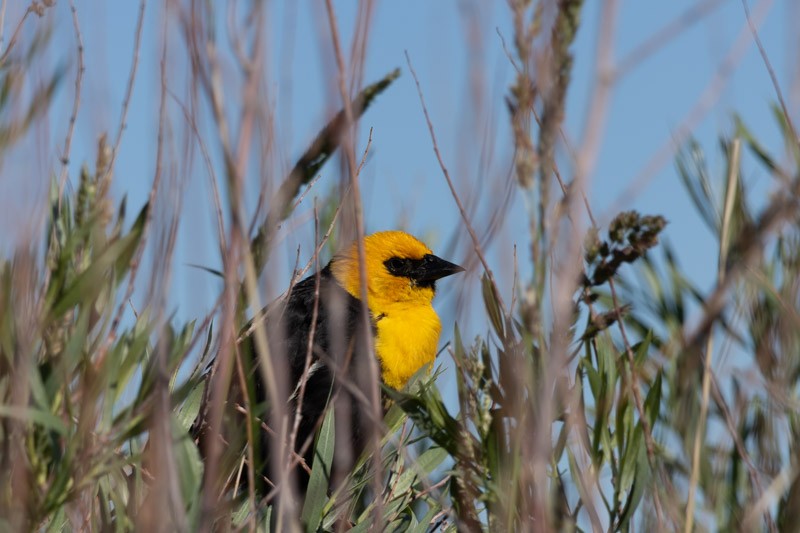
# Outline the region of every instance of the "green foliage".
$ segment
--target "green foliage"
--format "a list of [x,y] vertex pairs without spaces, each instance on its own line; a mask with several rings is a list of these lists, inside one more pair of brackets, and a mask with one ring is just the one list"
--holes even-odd
[[[47,232],[47,257],[42,267],[33,263],[33,252],[20,251],[15,258],[2,264],[6,300],[3,310],[2,372],[0,379],[5,414],[26,413],[24,417],[4,418],[0,426],[0,439],[9,452],[5,460],[16,461],[21,468],[3,483],[12,490],[4,494],[0,504],[15,521],[26,516],[28,524],[42,524],[68,501],[80,497],[99,497],[99,506],[110,500],[126,478],[125,469],[135,463],[135,456],[124,451],[146,429],[141,422],[146,416],[146,391],[154,381],[145,374],[140,381],[140,401],[119,410],[119,401],[125,389],[133,384],[134,375],[147,367],[151,327],[144,316],[131,329],[122,329],[111,342],[109,333],[120,326],[113,320],[117,310],[116,290],[130,268],[130,262],[140,242],[146,217],[146,207],[127,231],[123,230],[124,202],[113,219],[104,178],[85,169],[73,201],[53,194],[51,206],[52,217]],[[22,275],[41,290],[42,306],[20,307]],[[178,351],[186,344],[186,333],[178,337],[166,330],[163,337]],[[20,483],[29,484],[32,497],[23,501],[26,507],[17,509]],[[21,261],[31,260],[28,273],[19,272]]]
[[[515,176],[529,203],[531,277],[513,288],[512,307],[506,307],[490,272],[480,277],[486,333],[465,340],[457,323],[448,336],[456,389],[454,408],[436,385],[441,372],[422,371],[404,391],[382,387],[385,411],[378,449],[366,451],[343,480],[335,480],[336,418],[330,408],[317,431],[307,493],[287,512],[269,498],[274,480],[264,478],[258,452],[275,431],[262,420],[269,406],[255,404],[255,336],[262,312],[245,321],[249,308],[239,263],[222,271],[201,267],[223,279],[240,298],[206,325],[176,323],[151,301],[135,311],[129,296],[153,214],[146,204],[128,224],[126,201],[112,201],[113,152],[101,137],[93,170],[84,165],[71,195],[53,180],[49,193],[47,224],[40,238],[0,259],[0,529],[99,530],[231,528],[267,531],[279,525],[311,531],[430,531],[604,530],[681,529],[693,521],[700,530],[794,530],[800,522],[800,418],[800,316],[799,147],[792,123],[777,105],[773,110],[785,153],[775,154],[736,116],[732,133],[718,144],[725,172],[714,172],[702,144],[690,139],[676,160],[677,172],[698,215],[724,250],[715,287],[705,291],[693,285],[674,256],[679,243],[659,244],[666,219],[627,210],[574,242],[572,263],[555,266],[564,236],[556,230],[575,214],[573,184],[565,184],[562,202],[549,197],[573,56],[570,48],[580,25],[581,1],[558,2],[549,34],[540,3],[520,3],[514,11],[517,77],[507,99],[515,146]],[[285,179],[246,239],[256,273],[265,267],[276,226],[292,213],[295,198],[339,148],[347,123],[342,109],[318,134]],[[47,36],[42,32],[23,51],[0,58],[0,158],[44,115],[64,75],[60,69],[22,100],[22,71],[41,51]],[[201,365],[226,350],[231,354],[230,380],[245,391],[225,406],[237,416],[222,417],[222,447],[214,478],[207,454],[192,437],[208,403],[207,375]],[[535,62],[534,41],[550,43],[553,85],[542,90],[529,67]],[[351,102],[355,120],[398,77],[397,70],[361,91]],[[742,167],[773,178],[777,193],[757,204]],[[321,221],[331,227],[338,211],[334,195],[322,206]],[[714,355],[709,395],[702,394],[705,362]],[[684,489],[697,479],[694,515]],[[553,281],[574,266],[575,277],[557,280],[567,291],[552,290]],[[545,112],[536,132],[530,114],[538,107]],[[201,360],[191,372],[188,361],[198,352]],[[744,158],[736,157],[738,142],[747,150]]]

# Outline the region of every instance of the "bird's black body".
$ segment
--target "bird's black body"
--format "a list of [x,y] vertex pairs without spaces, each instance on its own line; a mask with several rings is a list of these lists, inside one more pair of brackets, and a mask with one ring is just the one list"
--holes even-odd
[[[291,388],[288,392],[290,414],[296,415],[301,394],[300,385],[305,373],[306,377],[300,408],[301,417],[295,446],[298,451],[305,447],[308,451],[304,454],[309,465],[313,446],[307,442],[314,434],[334,389],[335,378],[351,380],[351,384],[364,390],[365,379],[370,379],[366,372],[368,365],[362,360],[366,355],[359,326],[362,309],[361,303],[347,292],[335,281],[329,267],[325,267],[319,274],[319,297],[312,349],[309,355],[309,340],[311,335],[316,295],[317,278],[314,274],[296,284],[287,299],[280,303],[275,311],[271,310],[268,315],[272,357],[288,361]],[[357,441],[361,440],[361,427],[356,425],[358,434],[352,435]]]
[[[307,465],[313,467],[314,446],[312,440],[327,408],[333,406],[335,417],[335,455],[329,478],[334,484],[351,470],[374,427],[369,424],[380,400],[371,395],[378,377],[389,387],[403,388],[414,373],[434,360],[441,325],[432,305],[436,280],[465,269],[435,256],[425,244],[405,232],[387,231],[365,237],[362,262],[355,243],[335,256],[328,266],[291,287],[287,296],[269,305],[246,329],[243,341],[238,345],[230,392],[226,398],[210,398],[210,391],[221,388],[207,385],[203,405],[192,430],[204,458],[208,455],[208,443],[223,441],[223,472],[235,472],[243,457],[252,457],[256,488],[273,494],[272,487],[279,482],[278,495],[288,488],[281,473],[286,471],[287,461],[301,455]],[[220,428],[209,428],[209,407],[225,401],[224,422]],[[359,293],[362,281],[366,281],[370,292],[370,321],[363,320],[363,303],[353,295]],[[274,444],[291,440],[297,422],[294,456],[279,454]],[[268,353],[259,353],[252,333],[260,328],[267,333]],[[302,494],[309,480],[305,468],[290,467]],[[374,376],[375,356],[382,366],[380,376]],[[207,382],[224,384],[216,379],[215,364]],[[377,348],[374,355],[368,348],[368,341],[374,337]],[[246,445],[251,445],[253,453],[242,455]],[[263,380],[268,369],[274,379]]]
[[[367,356],[360,330],[362,303],[338,285],[328,265],[317,275],[312,275],[294,285],[287,296],[270,304],[262,315],[266,328],[271,360],[278,384],[278,397],[283,399],[290,434],[299,409],[300,416],[294,450],[303,456],[308,466],[313,464],[313,437],[331,398],[337,395],[337,432],[350,429],[354,459],[363,448],[363,396],[361,402],[339,386],[344,380],[349,380],[349,389],[367,390],[369,364],[361,360]],[[262,407],[254,413],[277,433],[279,427],[268,406],[271,399],[258,365],[263,364],[251,333],[240,345],[240,352],[246,361],[251,404]],[[258,444],[261,448],[256,459],[256,471],[275,483],[269,450],[273,447],[274,438],[258,424]],[[192,429],[205,457],[204,440],[208,438],[207,399]],[[244,431],[245,416],[233,412],[229,419],[235,420],[232,425],[241,429],[236,436],[230,429],[223,434],[228,449],[234,441],[241,441]],[[294,468],[297,485],[301,493],[307,484],[309,475],[301,468]],[[346,418],[351,419],[345,428],[339,422],[339,411],[347,409]],[[242,399],[241,390],[239,386],[237,392],[229,397]],[[309,355],[309,340],[313,330],[314,339]],[[316,324],[312,328],[316,300]],[[231,387],[238,388],[235,375]],[[306,375],[304,390],[299,386]],[[319,282],[319,299],[315,294]]]

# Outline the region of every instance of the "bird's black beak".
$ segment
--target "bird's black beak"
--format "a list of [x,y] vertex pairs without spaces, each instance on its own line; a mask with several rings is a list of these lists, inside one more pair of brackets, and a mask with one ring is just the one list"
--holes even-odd
[[466,270],[462,267],[431,254],[426,254],[415,266],[409,277],[418,282],[432,282],[447,276]]

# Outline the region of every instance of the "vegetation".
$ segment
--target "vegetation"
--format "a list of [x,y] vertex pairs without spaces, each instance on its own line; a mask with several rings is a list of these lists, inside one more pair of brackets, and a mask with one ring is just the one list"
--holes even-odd
[[[403,391],[382,387],[386,410],[380,442],[331,493],[328,488],[336,434],[331,410],[318,431],[307,497],[293,505],[289,497],[273,508],[258,487],[253,458],[262,434],[280,435],[259,420],[267,406],[243,403],[244,425],[212,413],[211,423],[239,435],[241,443],[213,451],[203,462],[189,430],[201,407],[208,365],[215,361],[211,392],[226,392],[232,379],[249,386],[241,361],[267,338],[258,323],[259,287],[280,226],[305,199],[327,161],[338,149],[344,163],[343,186],[314,206],[315,251],[295,278],[315,269],[326,246],[364,233],[358,180],[370,147],[357,147],[352,128],[369,105],[377,106],[400,74],[398,70],[350,95],[339,50],[341,107],[285,177],[269,184],[274,193],[253,210],[243,197],[251,129],[267,136],[261,116],[243,100],[239,137],[232,136],[221,86],[211,5],[176,5],[165,16],[179,18],[198,98],[211,110],[214,137],[192,125],[199,146],[213,145],[221,155],[218,171],[226,191],[216,196],[222,271],[210,271],[223,282],[217,305],[208,316],[184,324],[166,314],[163,295],[171,283],[169,273],[139,274],[148,245],[168,263],[175,245],[175,219],[157,220],[155,206],[170,201],[160,149],[150,203],[133,208],[111,196],[111,180],[131,178],[115,164],[130,95],[126,99],[118,134],[98,140],[95,161],[71,177],[68,164],[73,124],[80,105],[83,52],[79,20],[73,8],[78,60],[72,69],[56,68],[35,91],[23,85],[24,72],[50,44],[47,18],[54,2],[33,2],[18,25],[38,24],[32,38],[13,36],[0,53],[0,162],[44,116],[70,73],[75,71],[75,102],[61,164],[53,172],[44,229],[0,258],[0,529],[73,530],[247,530],[535,531],[740,530],[794,531],[800,526],[800,306],[800,140],[781,95],[773,110],[784,146],[764,146],[741,119],[721,135],[717,151],[688,140],[676,158],[676,167],[691,201],[718,241],[716,281],[710,292],[699,289],[676,261],[673,247],[659,240],[668,222],[657,213],[620,212],[606,225],[598,226],[585,193],[591,150],[577,154],[570,179],[563,178],[557,157],[582,1],[559,1],[551,22],[543,14],[545,2],[510,2],[515,32],[509,56],[517,75],[505,98],[514,142],[516,191],[527,200],[528,231],[515,231],[521,263],[510,285],[489,267],[481,232],[470,223],[440,153],[421,87],[409,58],[407,73],[415,80],[443,175],[451,189],[480,272],[486,334],[467,340],[456,325],[443,333],[442,359],[455,368],[458,410],[448,409],[437,384],[441,369],[420,375]],[[258,69],[244,67],[258,58],[264,10],[254,1],[242,37],[240,88],[259,94]],[[752,198],[744,180],[743,161],[773,180],[773,193],[764,203]],[[159,148],[165,132],[167,88],[162,85]],[[705,152],[718,153],[725,167],[718,173],[706,162]],[[718,363],[733,360],[746,371],[719,373]],[[331,2],[326,2],[335,48],[340,46]],[[134,310],[131,295],[144,290],[146,306]]]

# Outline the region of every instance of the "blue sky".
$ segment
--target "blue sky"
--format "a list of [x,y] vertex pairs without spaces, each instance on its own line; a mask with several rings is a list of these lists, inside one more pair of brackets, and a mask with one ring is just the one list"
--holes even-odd
[[[463,261],[468,250],[462,223],[437,164],[404,52],[408,52],[419,76],[443,156],[466,203],[474,207],[474,221],[480,231],[496,202],[497,188],[508,176],[511,151],[509,118],[503,101],[514,75],[497,33],[512,43],[511,19],[505,2],[413,2],[376,2],[365,66],[365,82],[376,80],[398,66],[404,71],[400,79],[377,100],[361,121],[359,154],[370,127],[374,130],[370,157],[361,177],[367,231],[401,227],[428,239],[435,250],[446,250],[454,261]],[[685,118],[705,92],[745,27],[744,11],[739,1],[723,1],[708,15],[690,25],[615,84],[597,164],[589,178],[589,197],[595,213],[604,217],[661,146],[669,146]],[[275,165],[277,176],[291,164],[341,102],[330,74],[336,72],[322,2],[269,2],[266,44],[268,104],[276,114]],[[74,173],[83,161],[93,162],[97,135],[116,130],[131,61],[138,1],[75,0],[86,48],[86,73],[72,159]],[[139,71],[115,173],[114,196],[127,195],[131,214],[145,202],[154,175],[159,98],[159,69],[163,16],[161,2],[147,2]],[[187,264],[220,267],[206,171],[197,154],[192,165],[179,167],[185,172],[180,229],[168,302],[179,321],[204,315],[219,292],[219,281]],[[780,138],[769,107],[776,97],[763,62],[749,36],[745,48],[694,133],[708,152],[711,168],[722,172],[724,163],[717,154],[717,134],[731,131],[732,113],[739,113],[766,145],[780,154]],[[669,158],[624,207],[664,215],[670,222],[664,238],[674,244],[682,265],[700,288],[710,288],[717,268],[714,241],[692,208]],[[75,42],[68,2],[59,2],[41,22],[28,21],[28,37],[34,24],[53,23],[52,63],[68,63],[71,67],[48,126],[51,150],[36,149],[41,156],[25,189],[44,190],[62,144],[73,94]],[[567,104],[566,133],[574,143],[579,143],[592,90],[600,1],[587,1],[574,51],[575,67]],[[697,2],[682,0],[665,1],[620,1],[613,56],[620,61]],[[772,3],[759,33],[791,106],[797,111],[798,95],[789,93],[797,55],[785,53],[798,48],[792,25],[800,9],[786,0]],[[311,196],[325,194],[339,180],[338,162],[324,167],[320,181],[293,221],[300,228],[282,243],[269,268],[271,293],[286,285],[298,243],[304,260],[309,254]],[[499,236],[489,244],[490,260],[510,294],[512,245],[525,245],[526,214],[519,194],[514,194]],[[186,94],[186,51],[176,25],[170,24],[169,80],[177,95]],[[754,202],[759,203],[773,185],[770,178],[745,159],[744,174]],[[349,50],[357,3],[351,0],[335,2],[345,50]],[[437,305],[443,312],[448,333],[460,283],[443,281]],[[32,166],[23,154],[2,163],[5,176]],[[171,117],[177,146],[186,129],[173,105]],[[466,298],[479,296],[479,280],[475,272],[466,280]],[[475,333],[487,327],[470,316],[459,317]],[[16,21],[22,7],[10,5],[6,21]],[[561,149],[558,163],[571,175],[569,159]],[[530,259],[522,247],[518,257],[524,274]],[[249,195],[257,194],[257,178],[249,176]],[[225,13],[221,10],[216,25],[224,37]],[[208,144],[217,163],[219,152],[210,134]],[[5,179],[0,191],[14,192],[16,186]],[[770,2],[751,2],[754,15]],[[235,74],[230,62],[223,65],[224,77]],[[227,104],[235,110],[235,92]]]
[[[367,84],[399,66],[404,73],[374,104],[361,120],[358,153],[365,147],[368,129],[374,128],[370,156],[361,177],[367,231],[400,227],[425,238],[437,252],[456,262],[465,262],[469,248],[462,222],[437,164],[404,51],[408,51],[421,83],[442,154],[480,234],[498,201],[497,192],[508,178],[512,151],[510,128],[504,100],[514,75],[497,33],[512,43],[511,19],[505,2],[407,0],[376,3],[367,50],[364,78]],[[732,132],[732,113],[739,113],[764,145],[781,157],[783,148],[770,106],[777,98],[763,61],[748,33],[740,0],[721,0],[710,13],[682,29],[614,85],[596,166],[588,177],[588,198],[602,223],[619,207],[663,215],[670,221],[663,238],[672,244],[687,275],[704,291],[713,286],[717,262],[715,240],[693,209],[669,155],[632,198],[619,205],[619,199],[659,150],[671,147],[687,116],[717,80],[721,82],[692,132],[707,152],[710,167],[720,177],[726,167],[717,150],[718,134]],[[272,170],[278,180],[341,103],[332,76],[335,69],[322,1],[268,2],[266,106],[276,115]],[[5,160],[0,161],[0,254],[37,237],[29,229],[45,219],[44,201],[51,176],[56,172],[74,94],[75,39],[67,0],[49,8],[44,19],[29,18],[21,37],[30,40],[36,25],[53,25],[53,38],[47,61],[26,74],[30,84],[42,80],[54,65],[69,65],[68,75],[44,124],[36,127]],[[105,131],[115,136],[131,63],[139,1],[75,0],[86,49],[86,71],[70,166],[73,179],[84,161],[93,164],[97,137]],[[196,151],[189,164],[182,160],[181,143],[188,132],[175,105],[171,104],[170,123],[180,203],[159,202],[159,217],[179,209],[180,225],[170,287],[166,294],[168,313],[177,324],[206,315],[221,288],[219,280],[189,264],[220,268],[207,171]],[[127,195],[130,218],[147,199],[155,170],[164,2],[148,0],[138,73],[116,168],[113,193],[117,200]],[[754,15],[767,13],[758,31],[795,119],[800,101],[797,24],[800,4],[794,0],[748,0]],[[583,137],[588,102],[593,95],[600,0],[587,0],[574,50],[575,62],[564,127],[568,138],[577,145]],[[695,0],[619,0],[613,56],[618,63],[699,1]],[[312,197],[325,195],[339,179],[338,160],[323,167],[321,180],[287,226],[297,229],[281,241],[267,269],[264,302],[287,285],[298,244],[303,264],[310,254]],[[526,213],[521,196],[515,188],[500,231],[486,247],[507,303],[510,299],[513,246],[517,243],[521,274],[531,271],[526,246]],[[467,340],[488,329],[481,313],[455,309],[459,298],[480,309],[479,272],[460,279],[443,280],[437,300],[447,339],[457,318]],[[185,47],[174,20],[169,24],[169,84],[178,97],[185,97],[188,71]],[[775,183],[747,157],[742,167],[749,201],[762,206]],[[346,51],[352,36],[357,3],[353,0],[334,1]],[[150,249],[137,285],[138,303],[154,269],[164,264]],[[5,25],[6,40],[28,2],[9,2]],[[206,115],[201,128],[219,170],[220,155]],[[451,377],[447,373],[440,383],[449,406],[456,408]],[[229,55],[224,55],[223,76],[226,82],[236,77]],[[573,173],[568,155],[562,148],[557,160],[567,176]],[[226,103],[235,124],[238,94],[230,90]],[[257,175],[247,175],[249,203],[258,192]],[[226,13],[220,10],[216,23],[224,40]],[[734,50],[731,71],[721,69]]]

